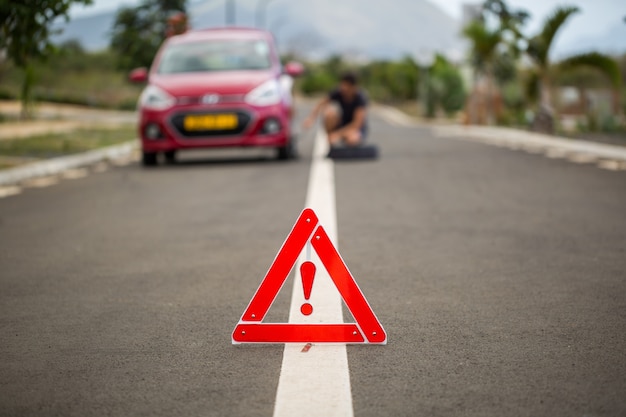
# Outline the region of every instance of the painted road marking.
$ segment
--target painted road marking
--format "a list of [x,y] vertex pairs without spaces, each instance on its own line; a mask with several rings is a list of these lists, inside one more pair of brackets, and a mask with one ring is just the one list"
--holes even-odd
[[[274,410],[274,417],[289,417],[297,415],[305,415],[309,417],[353,416],[353,410],[346,344],[323,345],[285,344],[284,351]],[[332,242],[337,246],[337,226],[333,161],[325,157],[328,151],[326,136],[320,129],[316,135],[305,206],[314,209]],[[340,295],[328,274],[324,268],[318,268],[316,275],[315,289],[310,301],[319,313],[316,317],[317,322],[336,323],[343,323],[342,303]],[[300,307],[305,302],[302,281],[294,278],[294,283],[289,318],[289,323],[305,323],[312,318],[301,314]],[[314,251],[305,251],[298,261],[296,272],[302,263],[308,260],[321,264]]]

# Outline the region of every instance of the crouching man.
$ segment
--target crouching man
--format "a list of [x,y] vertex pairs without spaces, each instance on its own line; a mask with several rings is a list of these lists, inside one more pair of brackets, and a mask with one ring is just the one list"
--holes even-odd
[[337,146],[343,144],[349,146],[358,146],[364,143],[367,133],[367,97],[358,84],[357,76],[353,73],[349,72],[342,75],[338,86],[319,102],[303,123],[303,129],[309,129],[314,123],[321,112],[323,116],[323,124],[331,146]]

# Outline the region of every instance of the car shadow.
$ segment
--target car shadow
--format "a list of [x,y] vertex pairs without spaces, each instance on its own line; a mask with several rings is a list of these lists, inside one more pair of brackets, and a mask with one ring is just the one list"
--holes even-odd
[[303,157],[287,160],[280,160],[275,157],[265,156],[230,156],[226,157],[202,156],[203,157],[184,158],[178,159],[174,162],[170,163],[160,161],[159,165],[151,168],[158,169],[173,169],[171,170],[190,168],[195,168],[205,166],[232,166],[255,165],[282,165],[291,164],[303,161]]
[[178,168],[191,167],[205,165],[236,165],[259,164],[275,164],[281,162],[274,158],[264,157],[221,157],[223,158],[215,157],[201,157],[203,158],[198,158],[179,160],[173,163],[166,163],[161,166],[165,167]]

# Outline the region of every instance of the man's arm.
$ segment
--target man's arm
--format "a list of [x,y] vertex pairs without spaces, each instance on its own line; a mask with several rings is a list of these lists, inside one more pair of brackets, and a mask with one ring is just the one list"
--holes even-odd
[[330,97],[326,96],[318,102],[307,118],[303,121],[303,126],[306,130],[312,127],[323,108],[330,102]]
[[350,129],[360,130],[364,125],[365,122],[367,109],[366,106],[361,106],[363,107],[358,107],[355,111],[353,120],[347,127]]

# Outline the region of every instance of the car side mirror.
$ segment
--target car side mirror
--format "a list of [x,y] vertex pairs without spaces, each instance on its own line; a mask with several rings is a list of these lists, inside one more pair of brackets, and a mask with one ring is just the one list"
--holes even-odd
[[284,73],[294,78],[301,76],[305,71],[304,67],[301,63],[292,61],[286,64],[284,68]]
[[133,70],[129,73],[129,78],[128,76],[129,81],[133,82],[134,83],[143,83],[147,82],[148,78],[148,69],[144,67],[140,67]]

